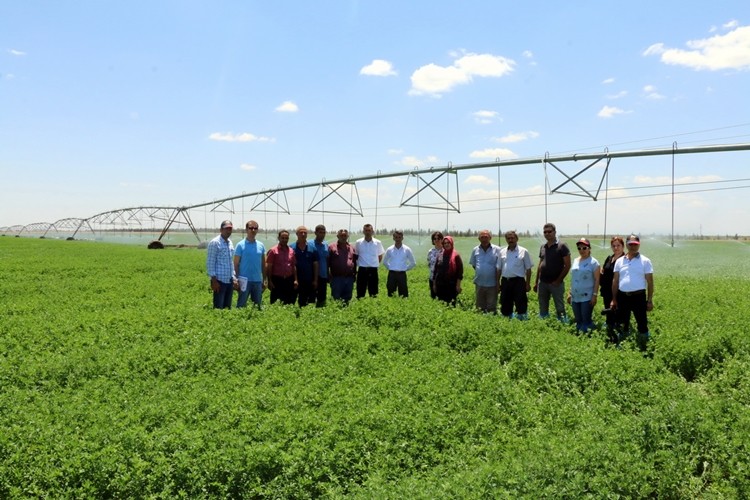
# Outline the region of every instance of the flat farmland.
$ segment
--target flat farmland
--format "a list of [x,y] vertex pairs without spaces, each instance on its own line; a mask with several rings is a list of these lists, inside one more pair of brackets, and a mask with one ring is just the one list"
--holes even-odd
[[[549,320],[511,321],[474,313],[470,269],[459,306],[451,309],[431,300],[426,288],[425,241],[407,237],[421,265],[409,275],[411,295],[408,299],[386,298],[382,272],[380,297],[320,309],[268,306],[261,310],[212,311],[204,268],[205,251],[185,248],[154,251],[133,245],[0,237],[0,497],[107,498],[305,498],[316,497],[413,498],[594,497],[740,498],[750,496],[750,255],[750,245],[740,241],[678,241],[674,249],[664,240],[643,238],[642,251],[654,261],[656,290],[650,321],[653,338],[645,355],[627,342],[622,350],[608,347],[602,333],[579,337],[572,326]],[[456,247],[467,257],[475,239],[460,239]],[[607,248],[594,240],[594,256],[603,262]],[[535,254],[540,241],[520,241]],[[535,295],[530,295],[530,313],[536,313]]]

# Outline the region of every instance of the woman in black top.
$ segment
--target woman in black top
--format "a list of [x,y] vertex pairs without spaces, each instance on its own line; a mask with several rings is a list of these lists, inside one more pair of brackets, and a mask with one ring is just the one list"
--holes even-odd
[[601,267],[600,288],[600,294],[602,298],[605,309],[609,311],[606,315],[607,330],[610,337],[613,341],[617,341],[617,334],[615,331],[617,326],[620,322],[616,311],[610,310],[611,303],[613,298],[612,291],[612,286],[614,275],[614,266],[616,261],[624,255],[624,242],[623,238],[619,236],[615,236],[611,240],[610,244],[613,254],[607,257]]

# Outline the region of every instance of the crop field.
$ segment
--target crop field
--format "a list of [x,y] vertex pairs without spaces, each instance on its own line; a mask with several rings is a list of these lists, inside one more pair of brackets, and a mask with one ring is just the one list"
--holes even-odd
[[[736,241],[679,241],[674,249],[665,240],[643,239],[642,251],[655,262],[655,309],[649,316],[653,337],[645,354],[627,341],[621,350],[608,346],[601,331],[585,337],[555,320],[512,321],[473,312],[472,272],[468,270],[459,306],[451,309],[429,298],[425,265],[426,243],[409,239],[421,265],[409,274],[410,298],[387,298],[382,273],[379,297],[319,308],[267,305],[262,309],[213,311],[204,268],[205,251],[188,248],[147,250],[144,246],[0,237],[0,498],[301,498],[322,497],[397,498],[643,498],[748,498],[750,489],[750,244]],[[475,240],[464,239],[456,246],[466,257]],[[607,249],[595,241],[594,256],[603,261]],[[535,254],[539,241],[520,241]],[[536,296],[531,293],[529,313],[536,313]]]

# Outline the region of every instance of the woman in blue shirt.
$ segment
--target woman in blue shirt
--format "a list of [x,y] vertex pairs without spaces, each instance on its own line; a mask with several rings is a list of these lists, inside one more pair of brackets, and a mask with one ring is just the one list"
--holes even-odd
[[594,327],[592,316],[593,309],[597,301],[600,275],[600,266],[597,260],[591,256],[591,245],[588,239],[582,237],[577,243],[577,248],[579,252],[579,257],[575,259],[571,267],[571,286],[566,300],[571,304],[574,313],[577,330],[587,332]]

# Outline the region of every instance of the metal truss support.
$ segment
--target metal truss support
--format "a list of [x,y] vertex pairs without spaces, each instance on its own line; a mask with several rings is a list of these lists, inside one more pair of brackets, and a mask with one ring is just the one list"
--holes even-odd
[[[458,184],[458,171],[450,167],[446,169],[437,171],[438,175],[431,180],[426,180],[423,176],[424,172],[413,172],[409,173],[400,204],[400,207],[408,206],[412,207],[451,211],[460,213],[460,202]],[[446,206],[439,206],[435,204],[424,204],[419,201],[419,194],[428,189],[433,192],[438,198],[439,202],[444,202]],[[438,190],[432,185],[438,180],[445,176],[447,183],[445,195]],[[417,179],[417,187],[416,191],[406,198],[406,194],[410,181],[412,177]],[[450,200],[450,175],[452,175],[455,182],[456,196],[455,202]],[[424,186],[419,187],[419,180],[424,181]],[[416,203],[411,202],[416,198]],[[426,172],[431,174],[433,172]]]
[[[586,166],[582,168],[572,176],[569,175],[556,165],[553,161],[548,160],[544,163],[550,165],[567,179],[554,188],[550,189],[550,194],[558,193],[591,198],[593,201],[597,201],[603,183],[607,175],[611,159],[605,151],[605,154],[595,160]],[[581,175],[596,165],[602,160],[606,160],[604,171],[594,194],[582,186],[576,179]],[[574,184],[580,191],[576,192],[572,191],[561,191],[561,188],[570,183]],[[574,154],[573,161],[576,161]]]
[[[167,223],[159,235],[158,240],[160,241],[169,230],[174,223],[187,225],[195,236],[199,243],[202,241],[191,219],[187,207],[181,207],[179,208],[175,208],[172,213],[167,219]],[[177,218],[182,215],[183,221],[178,221]]]
[[[286,190],[280,187],[277,189],[261,192],[255,194],[256,197],[250,210],[252,211],[267,212],[282,212],[288,215],[291,215],[288,204],[288,200],[286,196]],[[276,207],[270,210],[264,207],[268,201]],[[278,201],[279,194],[283,195],[283,205]],[[257,200],[261,197],[260,201]],[[258,208],[262,206],[264,208]]]
[[[324,179],[314,194],[307,212],[329,213],[343,215],[350,215],[355,212],[359,217],[364,217],[360,199],[355,181],[350,181],[331,183],[327,183]],[[342,200],[348,209],[347,211],[325,209],[324,201],[334,195]],[[348,201],[339,191],[345,186],[349,186],[350,190],[350,198]],[[352,201],[356,194],[356,206]],[[326,189],[331,191],[325,194]],[[320,193],[320,200],[317,199]],[[320,209],[316,208],[321,205]]]

